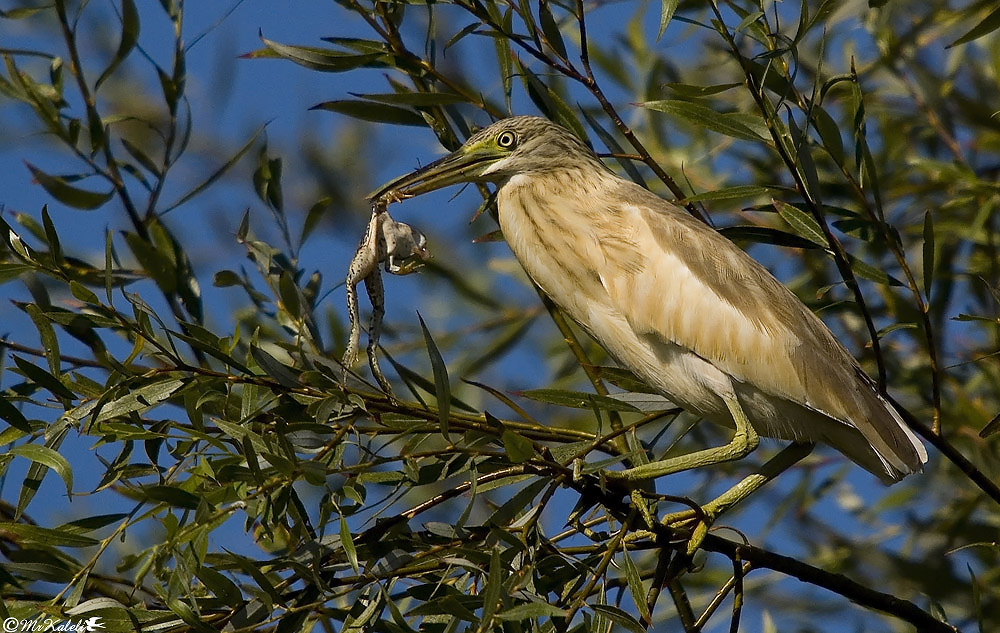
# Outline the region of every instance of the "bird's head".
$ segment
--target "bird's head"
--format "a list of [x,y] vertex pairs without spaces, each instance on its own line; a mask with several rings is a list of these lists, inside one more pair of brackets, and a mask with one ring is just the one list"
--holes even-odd
[[542,174],[578,166],[605,168],[593,151],[567,129],[544,118],[528,116],[519,116],[501,120],[475,133],[456,151],[417,170],[388,182],[368,197],[374,201],[384,196],[408,197],[432,191],[452,184],[472,182],[492,182],[500,184],[519,174]]

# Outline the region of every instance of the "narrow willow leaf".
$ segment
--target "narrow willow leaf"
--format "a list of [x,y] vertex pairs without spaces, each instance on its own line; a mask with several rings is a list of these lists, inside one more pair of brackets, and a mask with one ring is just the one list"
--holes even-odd
[[700,127],[738,139],[754,141],[766,140],[763,136],[740,120],[740,117],[718,112],[702,104],[679,100],[660,100],[644,102],[637,104],[645,108],[670,114],[683,118]]
[[659,41],[669,24],[679,4],[679,0],[661,0],[661,11],[659,25],[656,40]]
[[203,181],[160,212],[160,216],[184,204],[202,192],[215,182],[231,169],[249,150],[264,130],[267,125],[262,125],[253,133],[243,146],[236,151],[226,162],[212,173]]
[[156,163],[145,151],[133,143],[123,137],[121,140],[123,146],[129,154],[133,158],[144,168],[156,177],[161,175],[160,167]]
[[224,604],[237,609],[243,603],[243,597],[241,592],[235,583],[226,576],[213,568],[206,566],[199,566],[196,570],[196,576],[214,595],[218,599]]
[[386,104],[367,101],[347,100],[333,100],[320,103],[311,107],[310,110],[324,110],[341,114],[365,121],[413,126],[425,127],[426,123],[423,117],[410,110]]
[[818,249],[822,247],[811,240],[808,240],[797,235],[769,227],[736,225],[722,228],[719,232],[731,240],[739,242],[743,240],[755,243],[760,243],[806,249]]
[[852,255],[848,254],[847,258],[851,268],[857,276],[881,284],[899,287],[904,285],[901,281],[890,275],[883,270],[872,266]]
[[555,18],[551,11],[548,2],[541,0],[538,6],[539,25],[547,43],[556,54],[563,59],[567,59],[567,50],[564,43]]
[[891,324],[879,330],[875,335],[880,339],[893,332],[902,329],[916,329],[919,327],[916,323],[908,322],[900,322]]
[[972,41],[999,29],[1000,29],[1000,8],[996,8],[988,15],[984,18],[974,27],[946,47],[949,48]]
[[293,388],[301,386],[297,373],[291,368],[284,365],[273,356],[255,345],[252,345],[250,349],[251,355],[265,373],[283,386]]
[[47,205],[43,205],[41,212],[44,230],[50,253],[56,265],[62,267],[65,263],[65,261],[57,232],[49,214]]
[[132,253],[138,261],[144,272],[155,281],[157,285],[164,293],[169,294],[176,292],[177,286],[177,271],[175,262],[169,255],[135,233],[123,232],[123,236]]
[[678,202],[682,204],[694,202],[754,198],[765,195],[788,191],[788,188],[757,185],[740,185],[703,193],[691,196]]
[[339,520],[339,532],[341,543],[348,561],[355,574],[359,573],[359,566],[357,553],[350,530],[348,523],[345,517],[341,516]]
[[983,428],[979,433],[979,436],[984,439],[999,432],[1000,432],[1000,413],[999,413],[991,419]]
[[596,614],[597,613],[614,623],[632,633],[646,633],[645,628],[632,616],[620,608],[605,604],[595,604],[590,606]]
[[288,60],[307,68],[323,72],[344,72],[364,67],[381,67],[385,65],[381,60],[385,57],[384,53],[355,54],[323,48],[304,46],[286,45],[264,38],[260,38],[267,47],[241,56],[249,59],[272,58],[279,58]]
[[9,451],[12,455],[23,457],[54,471],[58,474],[63,481],[66,488],[67,495],[72,496],[73,480],[73,474],[71,466],[65,458],[52,448],[37,444],[23,444],[12,447]]
[[141,489],[143,495],[147,501],[167,503],[168,506],[190,509],[192,510],[197,508],[201,499],[199,496],[185,490],[169,485],[151,485],[146,486]]
[[50,321],[36,304],[26,304],[25,309],[38,331],[51,374],[58,380],[61,375],[61,370],[60,349],[58,339]]
[[500,550],[495,546],[491,552],[487,580],[481,592],[483,602],[482,613],[479,631],[483,633],[494,630],[492,621],[499,605],[503,588],[503,580],[506,575],[500,556]]
[[58,378],[39,367],[17,356],[12,356],[16,366],[24,376],[40,387],[48,390],[55,396],[69,400],[75,399],[75,394],[66,387]]
[[424,107],[462,103],[467,103],[468,99],[460,95],[452,93],[424,92],[402,92],[400,93],[385,93],[381,94],[371,93],[351,93],[352,95],[362,99],[390,105],[397,105],[415,107]]
[[824,232],[816,220],[810,215],[790,204],[777,200],[772,200],[772,203],[780,215],[797,235],[822,247],[827,248],[827,241]]
[[18,536],[28,542],[33,542],[45,546],[72,547],[88,547],[99,544],[99,540],[59,529],[48,528],[22,523],[0,522],[0,531]]
[[534,400],[573,408],[588,409],[596,408],[608,411],[622,411],[635,412],[639,410],[631,405],[610,397],[584,392],[556,389],[537,389],[520,392],[516,394]]
[[534,456],[534,446],[530,440],[510,430],[504,430],[501,436],[501,441],[504,445],[504,449],[511,462],[516,463],[522,463]]
[[741,83],[735,83],[717,84],[705,86],[673,82],[664,84],[665,88],[683,97],[694,98],[709,96],[723,92],[744,85]]
[[627,548],[623,548],[622,561],[628,587],[640,616],[647,622],[651,622],[651,617],[649,608],[646,602],[646,593],[643,587],[642,580],[638,569]]
[[134,48],[138,41],[140,26],[139,14],[133,0],[122,0],[122,9],[121,13],[122,23],[122,31],[119,46],[111,62],[98,79],[95,85],[95,91],[109,78]]
[[935,268],[935,240],[933,220],[930,210],[925,213],[923,228],[923,261],[924,293],[929,305]]
[[155,382],[130,390],[123,396],[112,401],[102,407],[95,420],[95,424],[117,417],[128,415],[129,413],[145,411],[168,399],[174,393],[184,385],[184,381],[177,379],[169,379]]
[[422,331],[433,371],[435,392],[442,435],[447,439],[449,430],[451,395],[450,383],[446,365],[433,339],[422,318],[418,312],[418,318]]
[[503,611],[497,615],[498,619],[505,621],[516,621],[563,617],[567,616],[567,611],[550,604],[543,602],[530,602],[517,605]]
[[31,433],[32,431],[30,424],[25,417],[5,396],[0,399],[0,417],[11,426],[25,433]]
[[72,186],[63,178],[50,175],[28,163],[26,163],[34,178],[47,192],[60,202],[74,208],[84,210],[91,210],[100,207],[112,197],[114,191],[109,191],[104,193],[91,191]]
[[838,166],[844,166],[845,153],[842,135],[840,130],[836,122],[825,109],[818,105],[814,105],[812,110],[813,120],[816,129],[819,134],[825,148],[831,157]]

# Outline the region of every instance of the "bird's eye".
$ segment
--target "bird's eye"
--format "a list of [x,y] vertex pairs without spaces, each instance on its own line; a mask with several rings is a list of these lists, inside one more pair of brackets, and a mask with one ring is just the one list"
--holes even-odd
[[506,131],[499,134],[496,140],[497,144],[500,148],[509,149],[513,148],[516,143],[516,137],[514,133],[510,131]]

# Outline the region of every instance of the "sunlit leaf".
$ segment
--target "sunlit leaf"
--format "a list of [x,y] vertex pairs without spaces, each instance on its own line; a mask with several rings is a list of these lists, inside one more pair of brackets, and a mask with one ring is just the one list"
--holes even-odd
[[106,192],[96,192],[78,188],[69,184],[64,178],[50,175],[28,163],[26,163],[34,178],[44,189],[58,201],[71,207],[83,210],[90,210],[98,208],[108,201],[114,194],[113,190]]
[[740,120],[742,117],[731,114],[720,113],[704,105],[689,101],[677,100],[660,100],[644,102],[637,104],[645,108],[674,115],[683,118],[700,127],[732,137],[745,140],[760,141],[766,138]]
[[368,101],[348,100],[334,100],[320,103],[310,108],[310,110],[324,110],[341,114],[357,119],[374,122],[423,127],[427,125],[423,117],[413,111],[382,103]]
[[421,316],[418,313],[418,319],[424,338],[431,364],[434,378],[434,384],[438,410],[438,418],[443,436],[448,440],[450,418],[451,388],[447,368],[441,355],[434,341]]

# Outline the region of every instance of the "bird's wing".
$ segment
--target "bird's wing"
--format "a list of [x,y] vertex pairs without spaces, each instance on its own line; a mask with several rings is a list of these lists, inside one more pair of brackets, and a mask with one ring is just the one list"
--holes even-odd
[[[692,351],[738,381],[752,385],[757,390],[807,407],[838,421],[856,427],[885,459],[904,472],[916,471],[927,458],[919,441],[908,431],[896,412],[878,394],[853,358],[816,315],[756,261],[723,236],[670,203],[634,184],[622,181],[621,190],[607,200],[617,208],[605,217],[619,226],[603,228],[605,233],[616,235],[602,244],[607,264],[601,279],[613,304],[638,333],[657,336]],[[617,261],[630,265],[610,265]]]
[[[660,337],[692,351],[737,380],[753,384],[763,391],[840,416],[847,414],[833,405],[843,397],[836,392],[841,382],[853,382],[854,361],[818,319],[769,272],[726,238],[662,199],[638,188],[616,198],[620,207],[608,216],[617,219],[619,226],[604,229],[616,239],[601,241],[607,265],[602,268],[602,281],[613,303],[636,331]],[[833,381],[816,378],[832,375],[840,380]]]

